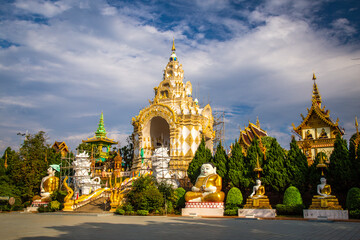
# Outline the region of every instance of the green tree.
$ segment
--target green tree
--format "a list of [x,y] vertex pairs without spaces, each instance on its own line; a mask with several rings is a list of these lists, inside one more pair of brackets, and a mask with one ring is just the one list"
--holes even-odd
[[330,161],[328,169],[327,179],[329,184],[331,185],[333,190],[336,192],[346,193],[351,186],[351,176],[352,178],[351,169],[351,164],[349,158],[349,152],[347,146],[346,140],[342,139],[341,135],[337,135],[334,145],[334,149],[330,157]]
[[285,166],[284,168],[285,158],[286,160],[285,154],[283,150],[275,138],[273,138],[269,147],[266,154],[266,160],[263,164],[263,175],[262,180],[265,185],[278,192],[284,192],[285,188],[289,182],[288,176]]
[[45,132],[41,131],[34,135],[28,134],[20,148],[18,155],[14,155],[9,166],[11,167],[10,172],[10,176],[14,181],[17,187],[21,192],[21,196],[25,202],[26,201],[30,200],[34,195],[39,194],[39,189],[42,178],[47,175],[47,169],[50,164],[58,164],[60,160],[59,154],[55,153],[46,142],[47,138]]
[[240,188],[243,190],[248,187],[249,187],[250,183],[249,177],[248,179],[247,176],[247,170],[245,167],[245,160],[244,156],[242,152],[242,149],[237,140],[235,140],[228,163],[228,177],[230,184],[231,187],[235,187]]
[[77,151],[81,153],[85,151],[87,153],[90,155],[92,154],[92,150],[95,158],[98,153],[98,149],[95,147],[92,148],[92,145],[89,143],[85,143],[83,142],[79,144],[76,148]]
[[307,158],[303,152],[301,151],[296,142],[295,138],[292,138],[292,140],[290,143],[290,149],[287,156],[285,164],[285,168],[288,170],[288,174],[289,180],[290,185],[297,187],[301,192],[306,191],[307,187],[308,167]]
[[222,184],[224,188],[226,188],[228,184],[228,158],[226,153],[220,141],[216,149],[216,152],[211,162],[215,165],[217,174],[222,178]]
[[193,159],[189,165],[187,172],[189,178],[193,185],[194,184],[195,184],[197,178],[200,174],[202,165],[207,162],[211,162],[212,158],[212,155],[210,150],[205,146],[205,142],[204,137],[195,153],[195,155]]
[[161,209],[164,203],[164,199],[162,194],[157,187],[157,184],[155,178],[151,176],[143,176],[134,181],[131,189],[127,196],[129,203],[133,206],[135,211],[140,210],[146,210],[150,212],[153,212]]
[[247,179],[248,177],[250,181],[250,185],[252,185],[255,183],[255,179],[257,176],[255,172],[254,171],[257,161],[257,159],[262,167],[263,163],[263,154],[259,146],[259,142],[258,139],[254,139],[251,144],[247,151],[246,161],[246,165]]
[[352,180],[351,186],[360,186],[360,143],[356,150],[356,146],[355,142],[357,137],[357,133],[353,134],[349,141],[349,158],[351,166],[352,176],[351,178]]
[[[317,186],[320,182],[321,174],[321,168],[320,170],[317,166],[319,163],[321,158],[325,159],[324,164],[327,160],[327,158],[325,153],[321,152],[317,154],[312,165],[308,167],[308,180],[310,192],[313,194],[311,195],[317,194]],[[324,169],[324,174],[326,174],[327,169]]]
[[132,166],[132,162],[134,154],[134,149],[133,138],[131,134],[130,136],[128,136],[126,140],[127,144],[121,148],[120,149],[120,153],[123,160],[125,164],[125,170],[130,170]]

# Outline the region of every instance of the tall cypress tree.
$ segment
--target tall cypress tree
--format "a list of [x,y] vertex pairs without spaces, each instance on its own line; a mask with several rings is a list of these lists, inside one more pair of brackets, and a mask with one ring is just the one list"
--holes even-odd
[[258,159],[261,166],[263,165],[263,154],[259,146],[259,144],[258,139],[254,139],[251,144],[247,151],[246,161],[247,177],[248,177],[250,181],[250,185],[254,184],[255,183],[256,173],[253,171],[256,165]]
[[[316,194],[317,188],[316,186],[320,183],[321,173],[321,169],[317,168],[318,163],[319,165],[320,159],[325,157],[325,161],[327,161],[326,155],[323,153],[321,152],[317,154],[312,165],[308,167],[308,177],[309,187],[312,194],[312,195]],[[325,177],[326,175],[327,169],[323,169],[324,171]]]
[[216,152],[211,162],[215,165],[217,172],[217,173],[222,179],[222,183],[224,188],[227,187],[228,181],[228,158],[226,153],[220,141],[216,149]]
[[351,170],[351,166],[349,158],[349,152],[347,146],[346,140],[342,139],[342,137],[338,134],[335,141],[334,145],[334,149],[330,157],[330,163],[328,168],[328,172],[327,179],[330,185],[331,185],[335,192],[346,192],[350,189],[351,185],[351,176],[352,178]]
[[197,178],[200,174],[201,168],[202,165],[207,162],[211,162],[212,158],[212,155],[210,150],[205,146],[205,142],[204,138],[203,138],[197,150],[193,159],[189,165],[187,172],[191,182],[193,183],[191,184],[195,184]]
[[289,181],[287,172],[284,166],[285,159],[285,155],[284,151],[279,144],[275,138],[273,138],[270,146],[266,153],[266,160],[263,165],[263,175],[262,180],[264,184],[268,186],[272,189],[278,192],[284,192],[287,185]]
[[285,166],[288,171],[289,182],[290,184],[291,185],[296,187],[302,192],[307,189],[307,185],[308,169],[307,157],[305,155],[300,149],[297,144],[295,138],[292,138],[292,140],[290,144],[290,149],[287,156]]
[[357,136],[356,132],[355,134],[353,134],[349,141],[349,158],[351,166],[352,178],[351,176],[352,183],[351,185],[355,187],[356,186],[360,186],[360,146],[356,147],[358,148],[356,149],[355,143]]
[[231,156],[229,157],[228,166],[228,170],[229,168],[228,174],[229,182],[231,187],[237,187],[241,189],[241,190],[245,190],[245,188],[249,187],[250,183],[250,181],[247,177],[247,170],[245,166],[245,158],[242,152],[242,149],[237,140],[235,140],[235,144],[234,144],[231,152]]

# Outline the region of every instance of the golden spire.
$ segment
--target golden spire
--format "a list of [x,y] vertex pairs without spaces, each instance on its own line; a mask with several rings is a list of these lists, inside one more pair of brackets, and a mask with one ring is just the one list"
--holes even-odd
[[259,157],[257,154],[257,160],[256,165],[253,171],[257,172],[258,178],[259,180],[260,178],[260,172],[264,170],[262,169],[259,161]]
[[256,125],[259,129],[260,127],[260,125],[258,116],[257,115]]
[[6,170],[8,166],[7,161],[7,152],[5,152],[5,163],[4,164]]
[[315,101],[321,109],[321,102],[322,102],[320,94],[317,87],[316,80],[315,82],[316,78],[315,73],[313,73],[313,77],[312,80],[314,81],[313,90],[313,94],[312,96],[313,102]]
[[358,127],[358,123],[357,116],[355,116],[355,121],[356,133],[359,135]]
[[175,45],[175,41],[173,37],[173,42],[171,51],[172,50],[174,53],[176,50]]

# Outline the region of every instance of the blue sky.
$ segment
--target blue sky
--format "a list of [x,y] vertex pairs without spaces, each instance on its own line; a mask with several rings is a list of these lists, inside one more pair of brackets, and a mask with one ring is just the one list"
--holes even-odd
[[333,119],[339,118],[341,126],[345,128],[347,139],[355,132],[354,119],[356,115],[360,117],[360,3],[356,1],[306,1],[275,0],[263,1],[219,0],[147,1],[69,1],[19,0],[15,1],[3,1],[0,5],[0,153],[8,146],[16,149],[23,140],[17,133],[45,131],[49,138],[48,142],[66,141],[73,151],[82,139],[93,136],[102,110],[108,135],[125,145],[125,137],[132,133],[131,119],[153,98],[153,88],[162,80],[162,72],[171,53],[172,37],[176,40],[177,55],[184,68],[185,81],[192,81],[194,91],[202,106],[209,102],[214,110],[224,110],[226,115],[226,137],[228,146],[239,134],[239,128],[259,117],[262,128],[275,138],[287,149],[291,138],[291,123],[298,125],[301,119],[300,113],[306,115],[306,108],[311,106],[312,82],[312,72],[316,73],[319,90],[323,100]]

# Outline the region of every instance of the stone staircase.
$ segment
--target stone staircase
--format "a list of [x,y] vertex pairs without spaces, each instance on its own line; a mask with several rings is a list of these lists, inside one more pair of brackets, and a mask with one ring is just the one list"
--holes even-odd
[[75,212],[82,213],[99,213],[108,212],[110,209],[110,203],[105,204],[105,202],[107,198],[105,197],[101,197],[97,199],[93,201],[92,201],[85,205],[76,209]]

